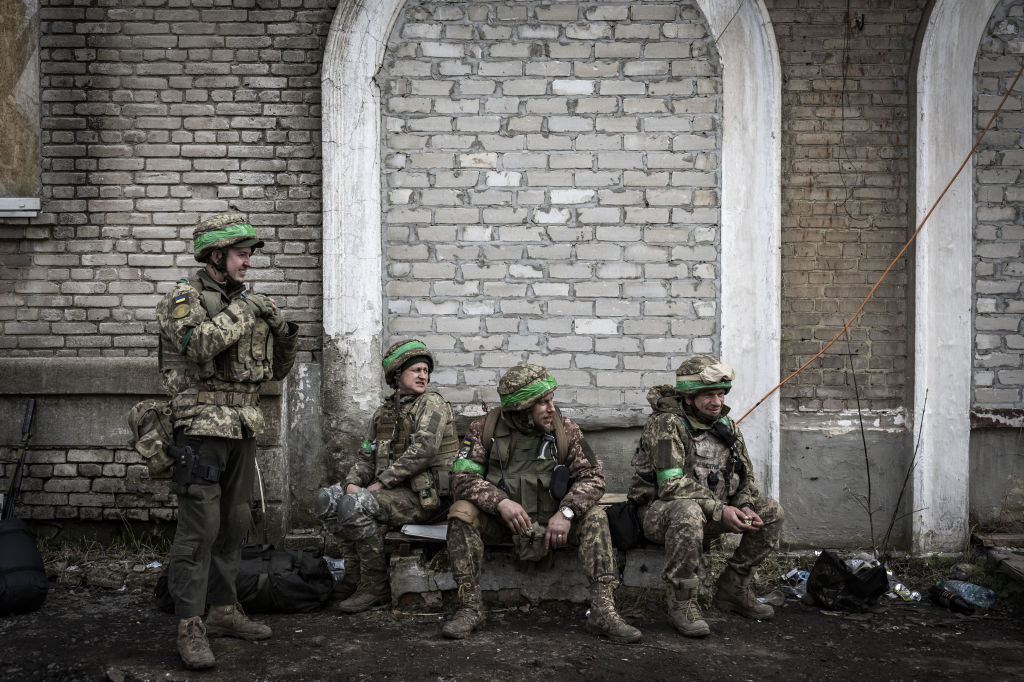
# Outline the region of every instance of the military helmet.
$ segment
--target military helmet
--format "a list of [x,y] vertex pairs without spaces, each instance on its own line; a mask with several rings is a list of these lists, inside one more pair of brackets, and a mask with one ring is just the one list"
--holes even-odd
[[231,246],[259,248],[264,247],[264,241],[258,238],[254,229],[245,216],[238,213],[222,213],[203,219],[195,229],[193,235],[194,258],[199,262],[206,262],[213,251]]
[[520,411],[528,409],[557,387],[557,382],[543,366],[531,364],[524,364],[512,367],[500,379],[497,390],[503,408],[515,411]]
[[731,382],[735,377],[735,371],[730,367],[711,356],[703,355],[698,355],[685,360],[676,371],[676,390],[685,395],[691,396],[703,390],[723,388],[728,392],[731,387]]
[[428,366],[428,371],[433,373],[434,360],[431,352],[424,343],[415,339],[406,339],[393,344],[385,351],[382,363],[386,383],[390,386],[396,386],[398,376],[407,368],[417,362],[426,362]]

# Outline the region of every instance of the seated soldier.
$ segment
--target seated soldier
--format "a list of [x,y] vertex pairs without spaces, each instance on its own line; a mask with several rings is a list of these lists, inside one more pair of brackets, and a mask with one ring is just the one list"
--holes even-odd
[[328,529],[340,537],[345,562],[346,582],[356,584],[355,592],[338,604],[338,610],[349,613],[360,612],[390,600],[384,542],[386,531],[408,523],[424,523],[443,519],[450,503],[449,474],[458,444],[451,407],[441,395],[427,389],[434,362],[430,350],[419,340],[406,340],[394,344],[386,351],[382,362],[385,380],[396,391],[374,412],[368,433],[343,482],[317,491],[316,512]]
[[462,640],[484,622],[480,583],[485,542],[512,542],[519,558],[538,558],[548,551],[575,546],[590,585],[591,609],[586,624],[587,631],[627,643],[639,641],[642,633],[625,622],[615,610],[614,593],[618,580],[606,514],[597,504],[605,489],[603,466],[574,422],[560,417],[552,400],[557,381],[543,367],[529,364],[512,367],[501,379],[498,388],[502,406],[472,422],[452,469],[455,500],[449,512],[447,542],[453,576],[458,588],[459,609],[443,627],[444,637]]
[[681,634],[691,637],[704,637],[711,631],[702,616],[697,600],[698,571],[703,551],[703,541],[729,532],[743,535],[720,578],[714,602],[717,607],[755,619],[770,619],[774,614],[772,606],[758,602],[750,585],[752,571],[764,560],[777,544],[782,531],[783,510],[777,501],[759,495],[744,440],[735,423],[726,416],[730,408],[723,403],[735,374],[732,369],[709,356],[696,356],[683,362],[676,372],[677,384],[653,387],[647,395],[654,412],[645,426],[634,464],[635,469],[628,497],[641,507],[644,534],[651,542],[664,543],[666,556],[663,577],[668,586],[667,597],[669,619]]

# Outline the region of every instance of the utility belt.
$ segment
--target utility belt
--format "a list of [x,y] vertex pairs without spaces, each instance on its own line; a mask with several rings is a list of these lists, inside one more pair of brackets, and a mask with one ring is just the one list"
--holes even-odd
[[259,394],[255,392],[221,391],[206,391],[200,390],[197,395],[196,401],[200,404],[239,407],[255,407],[259,405]]
[[175,444],[169,447],[168,452],[174,460],[173,469],[173,482],[184,489],[191,484],[212,484],[218,482],[221,471],[216,456],[205,452],[201,452],[202,437],[194,436],[184,436],[179,433],[175,439]]
[[449,503],[452,496],[450,470],[436,467],[415,475],[410,480],[411,489],[416,493],[422,508],[426,510],[435,510],[440,508],[442,497]]

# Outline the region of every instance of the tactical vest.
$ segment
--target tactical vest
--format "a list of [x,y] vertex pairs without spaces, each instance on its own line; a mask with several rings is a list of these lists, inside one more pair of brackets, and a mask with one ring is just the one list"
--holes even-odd
[[708,431],[691,431],[687,423],[687,431],[693,446],[687,454],[686,471],[698,482],[709,488],[717,499],[726,503],[740,487],[740,476],[729,466],[732,455],[730,448]]
[[[374,461],[375,475],[378,475],[403,455],[409,444],[415,429],[410,413],[414,404],[428,393],[424,393],[418,398],[410,403],[404,411],[396,412],[394,402],[389,400],[379,414],[374,430]],[[451,418],[445,426],[445,431],[430,468],[434,473],[445,473],[445,484],[442,488],[447,489],[447,477],[458,450],[459,443],[454,424]]]
[[[510,499],[519,503],[535,522],[545,523],[558,509],[559,504],[549,493],[552,473],[558,461],[555,448],[548,448],[543,458],[538,458],[542,440],[540,436],[524,434],[508,425],[503,419],[499,419],[495,426],[488,459],[486,480],[507,492]],[[566,453],[559,453],[563,459]]]
[[[237,342],[210,360],[202,363],[192,362],[161,333],[159,356],[161,374],[169,385],[168,389],[175,394],[186,392],[194,398],[176,397],[176,405],[187,399],[202,404],[229,405],[239,407],[257,404],[256,392],[260,383],[272,379],[274,345],[273,336],[266,321],[258,316],[258,310],[252,312],[257,315],[255,324],[241,336]],[[188,283],[198,292],[200,301],[209,318],[213,318],[228,306],[219,291],[204,288],[201,280],[196,279]]]

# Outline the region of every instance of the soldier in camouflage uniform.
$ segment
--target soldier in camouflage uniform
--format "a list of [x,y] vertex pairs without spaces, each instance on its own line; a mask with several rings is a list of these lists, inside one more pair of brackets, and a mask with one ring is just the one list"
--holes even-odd
[[368,433],[343,482],[318,491],[316,502],[317,512],[327,528],[338,535],[342,542],[347,577],[357,577],[355,592],[337,606],[342,612],[357,613],[390,600],[384,542],[386,532],[407,523],[423,523],[444,518],[451,500],[450,468],[458,447],[452,408],[441,395],[427,389],[434,362],[430,350],[419,340],[398,341],[386,350],[382,363],[386,383],[396,391],[374,412]]
[[739,546],[730,559],[718,583],[714,602],[717,607],[756,619],[771,619],[773,608],[756,600],[750,584],[751,573],[777,545],[782,530],[783,510],[777,501],[759,495],[744,440],[735,423],[726,416],[730,408],[723,403],[735,374],[732,369],[709,356],[696,356],[685,361],[676,372],[677,384],[653,387],[647,397],[654,411],[644,429],[639,450],[632,463],[635,469],[628,497],[640,506],[646,538],[665,545],[666,559],[663,576],[668,586],[667,600],[670,620],[681,634],[692,637],[706,636],[711,631],[702,616],[696,597],[704,541],[728,532],[742,534]]
[[519,559],[539,558],[549,551],[575,546],[591,588],[591,610],[585,626],[588,631],[626,644],[640,640],[641,632],[626,623],[615,610],[614,591],[619,582],[606,514],[597,504],[605,490],[603,466],[586,441],[578,425],[558,415],[552,399],[557,382],[542,366],[528,364],[510,368],[497,385],[502,406],[471,423],[452,468],[455,502],[449,512],[447,542],[453,576],[458,588],[459,609],[443,627],[444,637],[462,640],[484,622],[479,584],[485,543],[512,542]]
[[[190,280],[181,280],[157,303],[156,316],[160,329],[160,363],[163,388],[170,394],[175,438],[173,475],[178,501],[176,534],[169,554],[168,585],[179,620],[177,646],[185,667],[192,669],[210,668],[216,663],[206,636],[232,636],[254,641],[271,637],[271,628],[248,619],[238,605],[235,584],[244,534],[250,519],[249,503],[255,471],[256,438],[264,426],[259,404],[259,390],[262,383],[285,378],[294,362],[298,327],[285,320],[273,299],[244,291],[244,282],[254,250],[264,245],[244,216],[230,212],[205,219],[194,230],[194,257],[203,265]],[[201,619],[208,603],[210,607],[205,625]]]

